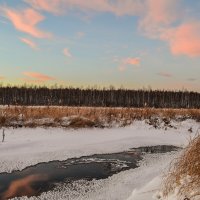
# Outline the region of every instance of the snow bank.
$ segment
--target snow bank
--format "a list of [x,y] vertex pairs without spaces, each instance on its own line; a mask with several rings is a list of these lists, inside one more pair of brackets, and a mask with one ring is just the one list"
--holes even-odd
[[[196,121],[188,120],[177,125],[179,129],[170,129],[166,130],[160,129],[156,129],[148,125],[143,121],[136,121],[131,126],[123,128],[103,129],[92,129],[68,130],[55,128],[45,129],[41,128],[31,129],[21,128],[23,129],[6,129],[5,134],[6,134],[4,143],[0,143],[0,172],[10,172],[13,170],[21,170],[26,167],[32,165],[42,162],[46,162],[54,160],[65,160],[69,158],[104,153],[112,153],[127,150],[130,148],[143,146],[164,145],[168,145],[183,146],[187,144],[190,136],[195,134],[195,129],[199,128]],[[188,129],[193,126],[194,133],[189,133]]]
[[156,176],[158,177],[155,177],[143,187],[139,189],[135,189],[132,193],[132,195],[126,200],[140,200],[153,199],[154,193],[159,190],[161,182],[162,182],[162,178],[160,176]]

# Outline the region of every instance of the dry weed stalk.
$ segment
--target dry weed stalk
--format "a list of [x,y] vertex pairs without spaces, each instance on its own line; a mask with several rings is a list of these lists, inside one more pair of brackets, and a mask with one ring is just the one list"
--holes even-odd
[[[166,118],[170,120],[179,117],[184,118],[182,119],[191,118],[200,121],[200,109],[165,109],[143,108],[127,108],[93,107],[77,107],[47,106],[39,107],[13,106],[8,107],[0,107],[0,126],[9,126],[10,122],[17,121],[20,119],[25,122],[30,121],[34,122],[34,120],[47,118],[52,119],[56,122],[58,122],[64,117],[70,117],[72,116],[83,117],[94,122],[94,124],[106,123],[108,124],[121,122],[122,126],[129,125],[132,121],[137,120],[149,119],[152,117],[157,117]],[[37,126],[37,124],[32,124],[33,126]]]
[[179,190],[177,192],[180,199],[184,197],[185,197],[191,200],[194,198],[199,198],[200,200],[200,135],[197,135],[189,144],[187,148],[184,151],[180,158],[175,161],[172,166],[169,174],[164,181],[163,194],[166,197],[172,193],[175,192],[175,188]]

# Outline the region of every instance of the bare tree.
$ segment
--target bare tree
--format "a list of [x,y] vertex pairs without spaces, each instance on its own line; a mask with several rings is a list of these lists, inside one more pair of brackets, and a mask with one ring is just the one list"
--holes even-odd
[[69,88],[55,87],[50,88],[44,87],[29,87],[25,86],[21,87],[6,87],[0,86],[0,105],[23,105],[27,106],[30,105],[34,106],[41,105],[46,105],[50,106],[53,105],[60,106],[58,105],[67,106],[88,106],[111,107],[140,107],[171,108],[200,108],[200,93],[195,92],[183,91],[171,91],[146,89],[140,90],[130,90],[122,88],[116,89],[112,86],[108,88],[99,89],[98,87],[82,89],[84,88],[77,88],[67,87]]

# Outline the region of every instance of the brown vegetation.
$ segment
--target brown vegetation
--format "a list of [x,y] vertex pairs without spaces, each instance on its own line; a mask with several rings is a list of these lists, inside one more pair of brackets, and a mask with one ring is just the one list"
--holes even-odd
[[166,109],[144,108],[110,108],[88,107],[57,107],[49,106],[39,107],[17,106],[2,106],[0,109],[0,126],[9,126],[18,127],[22,126],[29,127],[43,126],[50,127],[71,127],[75,128],[84,127],[110,127],[114,123],[120,126],[125,126],[131,124],[135,120],[147,120],[147,124],[148,123],[156,128],[158,125],[158,120],[161,119],[170,128],[170,121],[173,120],[196,119],[194,120],[200,121],[200,109]]
[[166,178],[164,185],[164,191],[163,193],[166,198],[169,194],[176,192],[174,191],[176,186],[177,192],[179,197],[183,199],[183,197],[190,200],[195,199],[200,199],[200,135],[198,135],[195,139],[191,141],[189,145],[185,150],[183,154],[179,159],[174,162],[172,169],[171,167],[170,173]]

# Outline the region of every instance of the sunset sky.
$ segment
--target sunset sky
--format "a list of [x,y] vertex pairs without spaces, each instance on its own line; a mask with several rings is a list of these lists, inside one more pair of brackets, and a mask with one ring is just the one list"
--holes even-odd
[[0,0],[0,82],[4,84],[29,84],[75,86],[73,87],[82,86],[84,87],[96,85],[101,87],[112,85],[116,87],[121,87],[135,89],[141,88],[166,89],[186,89],[200,92],[200,0]]

